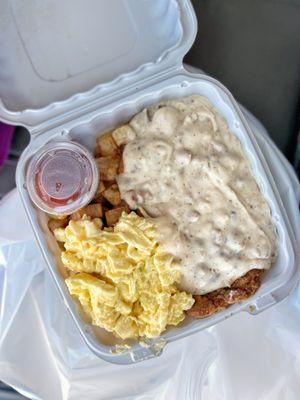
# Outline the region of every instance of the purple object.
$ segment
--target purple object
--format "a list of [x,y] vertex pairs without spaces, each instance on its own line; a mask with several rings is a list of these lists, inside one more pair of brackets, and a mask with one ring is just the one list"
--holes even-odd
[[12,139],[14,131],[15,131],[15,126],[8,125],[0,122],[0,167],[3,165],[6,160],[8,156]]

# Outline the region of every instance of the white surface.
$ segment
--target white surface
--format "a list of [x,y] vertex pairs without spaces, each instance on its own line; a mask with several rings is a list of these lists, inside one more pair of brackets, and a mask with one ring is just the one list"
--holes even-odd
[[[131,366],[119,366],[107,363],[94,356],[85,345],[77,331],[44,267],[44,263],[32,238],[31,230],[25,219],[17,193],[13,192],[2,203],[0,209],[0,235],[3,245],[1,249],[3,267],[2,276],[0,342],[0,378],[31,398],[46,400],[74,399],[171,400],[298,400],[300,389],[300,290],[299,286],[286,300],[259,315],[252,316],[247,313],[240,313],[214,327],[169,345],[161,357]],[[289,214],[298,243],[300,243],[300,229],[298,208],[299,194],[299,185],[289,165],[271,141],[266,137],[263,127],[247,113],[247,117],[253,129],[279,187],[286,209]]]

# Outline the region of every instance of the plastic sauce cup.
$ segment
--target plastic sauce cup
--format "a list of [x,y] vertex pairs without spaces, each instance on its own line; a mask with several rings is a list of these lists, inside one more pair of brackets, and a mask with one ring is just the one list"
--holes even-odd
[[86,148],[74,142],[68,141],[54,141],[49,143],[37,152],[32,158],[29,163],[26,176],[26,184],[30,198],[38,208],[50,214],[57,215],[65,215],[70,214],[80,209],[91,201],[96,191],[99,180],[99,174],[97,165],[93,157]]

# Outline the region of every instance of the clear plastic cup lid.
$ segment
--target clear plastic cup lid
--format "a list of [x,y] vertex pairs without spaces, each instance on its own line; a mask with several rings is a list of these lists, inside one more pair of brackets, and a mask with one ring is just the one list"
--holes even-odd
[[80,209],[91,201],[96,191],[99,180],[99,172],[95,161],[92,155],[82,146],[76,143],[69,141],[54,141],[49,143],[38,151],[31,159],[27,171],[26,180],[28,192],[30,197],[37,207],[50,214],[59,215],[65,215],[70,214]]

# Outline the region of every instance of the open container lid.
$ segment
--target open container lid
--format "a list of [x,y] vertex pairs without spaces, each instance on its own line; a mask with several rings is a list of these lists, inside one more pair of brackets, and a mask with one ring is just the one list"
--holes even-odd
[[97,106],[101,106],[109,96],[142,82],[150,77],[168,70],[181,67],[183,58],[193,43],[197,29],[196,19],[190,0],[76,0],[44,0],[40,2],[33,0],[2,0],[0,6],[0,119],[13,124],[20,124],[32,129],[37,127],[53,118],[61,116],[70,110],[76,109],[91,101],[97,100]]

